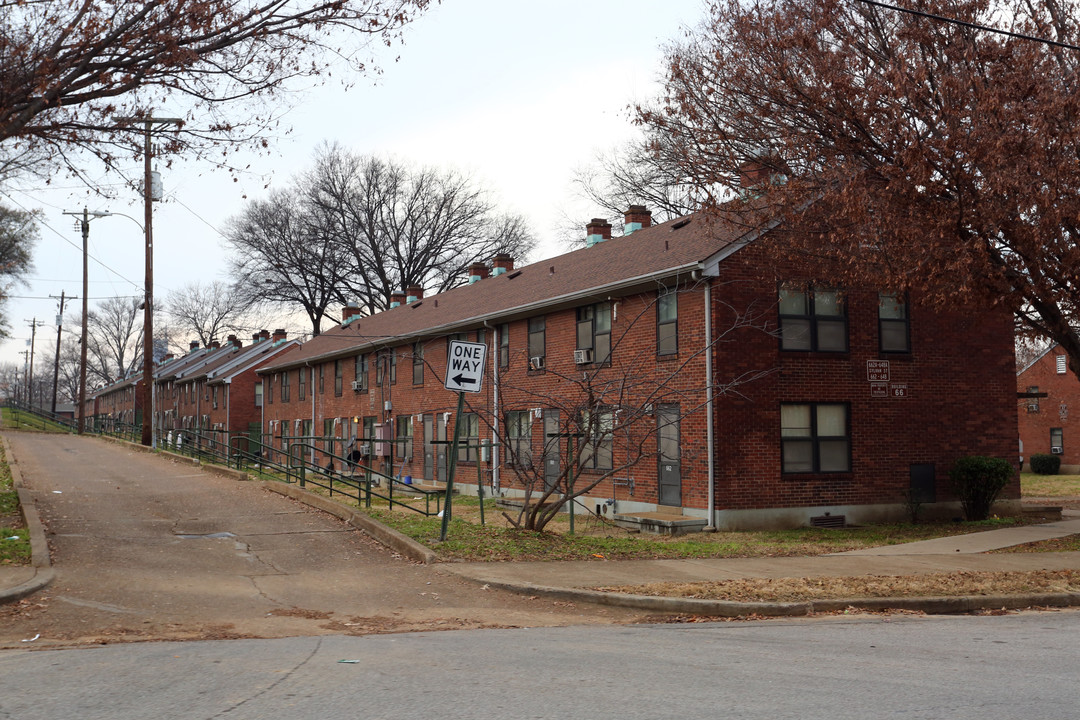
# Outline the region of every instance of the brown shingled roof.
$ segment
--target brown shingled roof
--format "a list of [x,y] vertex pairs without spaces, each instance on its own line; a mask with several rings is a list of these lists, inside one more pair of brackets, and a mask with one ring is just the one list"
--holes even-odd
[[488,278],[370,316],[354,318],[351,322],[331,328],[259,372],[270,372],[398,344],[417,337],[451,333],[481,326],[486,322],[504,322],[546,311],[577,305],[591,297],[600,298],[656,285],[657,281],[699,269],[706,260],[741,240],[747,229],[725,221],[694,214],[661,224]]

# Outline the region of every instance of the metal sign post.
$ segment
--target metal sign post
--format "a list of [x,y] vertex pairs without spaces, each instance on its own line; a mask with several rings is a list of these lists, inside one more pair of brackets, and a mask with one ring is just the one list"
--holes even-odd
[[458,392],[458,401],[451,447],[440,540],[445,541],[452,512],[452,494],[458,454],[459,436],[466,392],[477,393],[481,391],[486,362],[487,344],[452,340],[449,349],[446,376],[444,382],[445,389]]

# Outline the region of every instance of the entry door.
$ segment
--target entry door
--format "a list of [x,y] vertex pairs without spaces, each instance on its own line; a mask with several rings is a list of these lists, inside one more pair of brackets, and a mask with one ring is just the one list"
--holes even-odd
[[659,462],[658,472],[659,482],[659,505],[681,506],[680,430],[679,423],[680,405],[659,405],[657,411]]
[[438,480],[445,482],[448,480],[448,469],[447,460],[449,451],[449,447],[445,442],[447,439],[447,425],[445,413],[439,413],[436,417],[436,423],[437,439],[442,442],[436,446]]
[[560,414],[558,410],[546,409],[543,413],[544,451],[543,455],[544,467],[544,488],[545,492],[554,487],[558,481],[561,473],[561,457],[560,450],[563,439],[557,436],[560,431]]
[[429,414],[423,416],[424,459],[423,464],[424,480],[430,483],[433,479],[434,455],[434,447],[432,443],[434,436],[434,417]]

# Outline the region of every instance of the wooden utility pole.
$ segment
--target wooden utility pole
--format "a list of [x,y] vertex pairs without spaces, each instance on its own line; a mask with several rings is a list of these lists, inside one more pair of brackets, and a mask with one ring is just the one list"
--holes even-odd
[[53,386],[51,402],[51,413],[55,416],[56,412],[59,370],[61,341],[63,317],[65,302],[65,291],[62,291],[60,298],[59,311],[57,315],[57,338],[54,365],[54,371]]

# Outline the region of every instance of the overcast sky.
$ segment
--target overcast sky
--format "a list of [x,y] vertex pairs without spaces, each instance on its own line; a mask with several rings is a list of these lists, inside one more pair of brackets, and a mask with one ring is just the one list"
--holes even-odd
[[[285,117],[293,132],[276,143],[272,155],[251,158],[253,175],[234,183],[228,174],[181,162],[171,169],[161,168],[166,200],[154,206],[155,298],[194,281],[228,280],[219,230],[244,207],[244,195],[255,199],[266,193],[262,176],[269,176],[273,186],[284,186],[294,173],[307,167],[317,144],[327,139],[362,153],[388,154],[404,161],[461,169],[494,191],[504,209],[528,217],[542,245],[531,261],[563,252],[556,235],[566,216],[584,224],[601,210],[577,199],[571,181],[574,169],[589,163],[598,151],[610,149],[635,136],[627,105],[655,96],[662,70],[662,46],[704,15],[702,0],[551,0],[541,3],[514,3],[489,0],[445,0],[408,29],[405,44],[381,54],[384,73],[376,79],[361,77],[347,93],[336,81],[307,93],[300,105]],[[143,211],[139,197],[106,200],[57,177],[54,187],[9,191],[0,201],[45,213],[29,288],[18,288],[6,307],[13,338],[0,344],[0,363],[23,362],[33,317],[40,322],[35,350],[35,371],[51,366],[55,336],[59,294],[81,295],[81,234],[64,211],[79,212],[84,208],[128,214],[141,222]],[[90,231],[90,302],[116,295],[142,296],[143,263],[142,234],[138,224],[121,216],[93,220]],[[79,328],[65,326],[63,343],[74,342]],[[142,174],[139,160],[123,170],[134,177]],[[81,300],[75,300],[64,315],[77,314]]]

